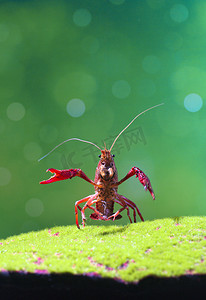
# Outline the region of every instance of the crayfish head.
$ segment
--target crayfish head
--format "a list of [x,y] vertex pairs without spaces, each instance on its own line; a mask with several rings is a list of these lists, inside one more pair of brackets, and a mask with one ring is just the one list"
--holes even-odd
[[99,171],[100,175],[103,179],[107,181],[113,178],[113,177],[116,172],[116,167],[114,162],[113,157],[110,152],[109,150],[105,149],[106,150],[101,150],[101,154],[100,159],[98,166]]

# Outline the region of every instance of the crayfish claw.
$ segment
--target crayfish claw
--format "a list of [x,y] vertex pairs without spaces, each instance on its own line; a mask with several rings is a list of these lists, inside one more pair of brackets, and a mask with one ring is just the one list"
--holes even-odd
[[137,177],[138,177],[140,182],[144,187],[145,191],[149,190],[150,193],[154,201],[155,199],[155,197],[154,192],[151,185],[150,181],[146,174],[138,168],[134,167],[133,169],[134,169],[136,176]]
[[62,171],[52,168],[50,168],[45,171],[47,172],[52,172],[50,173],[60,174],[61,172]]
[[67,179],[70,179],[77,175],[78,170],[76,169],[61,170],[53,169],[55,168],[50,168],[46,171],[48,172],[48,171],[55,174],[52,176],[47,180],[41,181],[40,184],[46,184],[50,183]]

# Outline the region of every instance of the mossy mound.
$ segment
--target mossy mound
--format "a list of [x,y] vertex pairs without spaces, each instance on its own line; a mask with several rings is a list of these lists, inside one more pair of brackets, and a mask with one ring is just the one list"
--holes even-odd
[[0,240],[0,272],[13,271],[42,274],[59,273],[82,274],[90,276],[113,278],[125,282],[137,282],[141,279],[150,275],[161,277],[171,277],[189,274],[206,274],[206,217],[183,217],[179,218],[171,218],[126,225],[128,226],[87,226],[80,230],[73,226],[56,227],[36,232],[32,232],[10,237],[4,240]]

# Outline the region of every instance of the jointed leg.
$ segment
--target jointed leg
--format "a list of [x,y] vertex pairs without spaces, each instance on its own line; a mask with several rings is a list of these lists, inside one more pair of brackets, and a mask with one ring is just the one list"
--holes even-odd
[[87,208],[88,208],[92,209],[95,213],[101,217],[102,215],[102,213],[98,211],[97,210],[96,208],[91,206],[93,204],[99,201],[97,200],[93,200],[97,197],[93,198],[92,200],[92,198],[88,200],[86,204],[84,206],[81,211],[82,217],[83,227],[85,226],[85,222],[86,218],[85,217],[85,213],[84,213]]
[[87,201],[91,200],[91,201],[95,199],[96,198],[96,194],[92,195],[89,196],[84,198],[77,201],[76,200],[75,207],[75,212],[76,224],[79,229],[80,229],[80,227],[78,221],[78,208],[82,213],[82,208],[78,205],[80,204]]
[[[132,223],[132,220],[131,220],[129,208],[127,206],[126,210],[127,208],[127,215],[131,223]],[[125,206],[121,203],[122,202],[116,199],[113,201],[119,204],[124,207]],[[127,203],[128,206],[132,208],[134,208],[130,205],[132,204]],[[113,216],[108,217],[110,218]],[[136,215],[136,210],[135,213]],[[136,221],[136,218],[135,219]]]
[[[126,198],[124,200],[128,206],[132,209],[133,209],[133,211],[134,223],[136,223],[136,211],[133,205],[131,204],[132,202],[131,203],[125,200]],[[115,202],[120,203],[118,204],[122,205],[120,201],[119,200],[115,200]],[[129,216],[127,212],[127,214],[128,216],[130,220],[131,220],[130,215],[129,213]],[[117,194],[117,197],[121,196]],[[129,222],[133,223],[131,221]]]
[[120,204],[122,206],[124,206],[122,208],[117,211],[117,212],[107,218],[109,219],[113,218],[113,222],[117,216],[124,210],[127,209],[127,214],[129,218],[131,223],[132,223],[131,217],[130,216],[129,209],[126,203],[123,199],[117,199],[119,200],[118,202],[115,198],[114,202],[116,202]]
[[[97,211],[97,209],[91,206],[93,204],[99,201],[97,200],[89,199],[82,209],[81,210],[83,223],[83,227],[85,226],[84,221],[86,220],[84,212],[86,208],[89,208],[93,210],[99,217],[99,219],[101,219],[105,221],[110,219],[113,218],[113,222],[119,214],[119,213],[125,209],[127,209],[127,214],[130,221],[132,223],[131,217],[130,216],[130,212],[128,207],[129,205],[129,207],[133,208],[131,204],[129,202],[128,205],[124,203],[126,202],[124,201],[115,199],[114,201],[122,206],[123,206],[123,208],[119,210],[115,213],[107,218],[104,216],[103,215],[101,212]],[[136,215],[136,212],[135,213]]]
[[144,220],[138,208],[135,203],[123,196],[118,194],[116,194],[116,196],[118,200],[120,199],[124,200],[127,204],[129,206],[133,209],[134,218],[134,222],[136,222],[136,216],[135,209],[136,209],[139,216],[142,221],[144,221]]

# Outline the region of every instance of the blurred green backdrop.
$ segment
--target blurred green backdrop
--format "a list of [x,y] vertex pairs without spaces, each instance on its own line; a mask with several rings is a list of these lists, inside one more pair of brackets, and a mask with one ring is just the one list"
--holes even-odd
[[[206,61],[205,57],[206,37],[206,1],[172,0],[116,0],[20,1],[0,1],[0,134],[1,138],[0,157],[0,237],[58,225],[75,224],[74,211],[75,201],[93,193],[93,187],[79,178],[47,185],[39,185],[39,181],[51,177],[45,170],[50,167],[59,169],[80,167],[93,180],[98,159],[98,151],[95,147],[75,141],[65,144],[42,161],[37,160],[62,141],[72,137],[77,137],[97,143],[102,148],[104,141],[110,146],[114,138],[131,120],[136,114],[153,105],[163,102],[166,104],[149,112],[139,118],[118,141],[113,150],[120,179],[135,165],[140,168],[149,176],[156,195],[155,202],[134,177],[119,187],[119,192],[136,203],[146,220],[158,218],[188,215],[204,215],[206,210],[205,167],[205,133]],[[124,217],[115,224],[126,224],[130,222],[124,212]],[[87,224],[102,224],[88,219]]]

